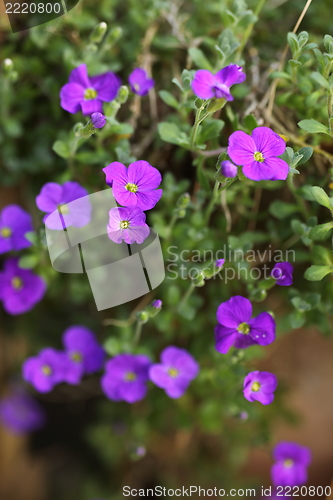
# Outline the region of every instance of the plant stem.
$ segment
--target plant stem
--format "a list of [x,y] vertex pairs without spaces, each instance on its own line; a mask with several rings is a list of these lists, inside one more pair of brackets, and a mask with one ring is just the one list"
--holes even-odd
[[220,194],[227,188],[237,180],[237,177],[235,177],[226,182],[226,183],[219,191],[219,186],[220,182],[216,180],[214,187],[212,197],[210,202],[207,208],[205,216],[205,221],[206,225],[208,225],[210,218],[211,215],[219,195]]
[[[255,21],[255,22],[249,25],[245,31],[244,35],[241,42],[236,54],[236,60],[239,59],[250,37],[254,27],[257,21]],[[267,0],[260,0],[257,5],[255,10],[254,11],[254,15],[258,17],[266,1]]]
[[328,116],[329,130],[332,135],[333,130],[332,132],[332,93],[331,88],[328,92],[327,101],[327,110]]
[[207,112],[202,116],[201,115],[202,112],[205,108],[205,103],[197,110],[194,125],[191,133],[190,144],[190,148],[191,150],[195,149],[195,143],[198,130],[200,123],[211,113]]
[[294,197],[299,207],[301,212],[306,220],[307,220],[309,216],[307,208],[305,203],[303,199],[297,192],[296,188],[294,184],[293,174],[290,174],[287,180],[288,186]]
[[196,288],[194,284],[192,282],[191,284],[187,291],[183,297],[180,303],[179,302],[178,310],[179,310],[185,305],[192,294],[195,288]]
[[143,323],[139,322],[137,322],[134,338],[133,342],[134,346],[138,345],[139,342],[141,337]]

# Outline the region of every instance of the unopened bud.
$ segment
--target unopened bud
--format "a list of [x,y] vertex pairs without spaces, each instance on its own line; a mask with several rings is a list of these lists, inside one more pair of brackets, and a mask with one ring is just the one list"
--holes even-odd
[[124,104],[127,100],[129,95],[129,90],[127,86],[124,85],[120,87],[117,96],[117,100],[120,104]]
[[112,29],[111,29],[107,37],[107,43],[111,45],[115,44],[121,37],[123,33],[123,31],[121,27],[119,26]]
[[144,310],[145,311],[141,311],[136,314],[136,318],[139,323],[143,324],[148,322],[149,318],[149,314],[148,312]]
[[90,36],[90,41],[94,43],[100,43],[102,40],[105,34],[107,29],[107,25],[105,22],[101,22],[96,26]]
[[184,209],[187,208],[187,207],[190,202],[190,194],[188,193],[184,193],[178,198],[177,203],[177,207]]
[[205,281],[204,280],[205,276],[204,271],[198,271],[198,272],[195,277],[192,278],[192,282],[195,287],[201,287],[205,285]]
[[7,58],[3,61],[2,65],[4,74],[8,75],[13,69],[13,63],[11,59]]

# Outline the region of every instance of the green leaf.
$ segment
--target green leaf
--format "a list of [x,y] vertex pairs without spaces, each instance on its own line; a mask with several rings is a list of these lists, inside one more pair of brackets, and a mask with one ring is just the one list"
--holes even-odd
[[329,135],[329,131],[327,127],[323,124],[313,119],[306,119],[299,122],[298,121],[298,126],[303,130],[304,130],[309,133],[324,133]]
[[300,61],[292,59],[291,59],[288,61],[291,67],[294,68],[302,66],[302,63]]
[[200,143],[204,143],[219,136],[220,133],[223,128],[224,124],[225,123],[221,120],[213,120],[209,121],[205,121],[202,126],[202,128],[200,132],[198,142]]
[[297,36],[294,33],[290,32],[289,32],[287,36],[288,43],[291,49],[291,51],[293,55],[299,51],[299,45]]
[[36,255],[24,255],[26,256],[22,256],[19,260],[19,267],[22,269],[31,269],[35,267],[38,264],[39,260],[38,256]]
[[318,72],[312,72],[310,76],[314,81],[315,81],[322,87],[329,89],[329,85],[328,82],[324,76]]
[[245,117],[243,121],[245,127],[248,131],[250,134],[256,127],[257,129],[258,125],[256,118],[255,119],[254,115],[250,114]]
[[304,313],[300,311],[296,311],[289,315],[289,317],[290,323],[293,329],[296,329],[301,327],[304,325],[306,318]]
[[268,75],[272,78],[281,78],[291,80],[291,74],[290,76],[287,72],[281,71],[275,71]]
[[311,309],[311,305],[300,297],[293,297],[291,300],[292,303],[296,310],[299,311],[303,312],[307,311]]
[[279,200],[276,200],[270,205],[269,210],[270,214],[281,220],[293,214],[299,210],[298,206],[293,204],[284,202]]
[[313,240],[321,240],[325,238],[327,234],[333,227],[333,222],[323,224],[319,225],[316,226],[311,229],[308,236]]
[[303,164],[310,159],[313,153],[313,148],[309,147],[302,147],[297,153],[303,156],[299,162],[298,160],[298,165],[302,165]]
[[181,132],[179,128],[176,124],[168,122],[161,122],[158,126],[158,131],[160,136],[163,141],[174,144],[179,144],[179,136]]
[[33,231],[30,231],[24,234],[25,239],[26,239],[34,245],[38,243],[38,237],[37,233]]
[[311,192],[315,200],[321,205],[331,210],[332,209],[329,196],[326,193],[323,189],[317,186],[315,186],[311,188]]
[[162,91],[159,91],[159,95],[164,102],[171,107],[178,109],[179,105],[176,99],[170,92],[164,90],[160,90]]
[[69,158],[70,156],[70,149],[68,144],[63,141],[58,140],[58,141],[55,142],[52,147],[53,151],[61,157],[65,159]]
[[311,308],[312,309],[313,309],[319,305],[321,299],[321,295],[317,293],[309,293],[305,295],[305,298],[306,302],[310,304]]
[[304,278],[310,281],[321,281],[325,276],[329,274],[333,271],[333,267],[331,266],[321,266],[313,265],[305,271]]
[[200,49],[193,47],[192,46],[189,50],[189,54],[191,58],[194,62],[198,68],[208,70],[212,72],[213,68],[202,51]]
[[311,252],[312,260],[313,263],[317,265],[327,265],[329,266],[333,264],[333,255],[331,251],[324,247],[318,245],[314,245]]

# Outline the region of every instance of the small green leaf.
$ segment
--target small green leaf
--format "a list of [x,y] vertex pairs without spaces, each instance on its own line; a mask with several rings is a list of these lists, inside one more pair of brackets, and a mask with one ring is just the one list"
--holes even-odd
[[331,210],[332,209],[329,196],[326,193],[323,189],[317,186],[315,186],[311,188],[311,192],[315,200],[321,205]]
[[160,136],[163,141],[174,144],[179,144],[179,137],[181,133],[180,129],[179,128],[176,124],[168,122],[161,122],[158,126],[158,131]]
[[276,200],[271,204],[269,208],[269,212],[274,216],[279,219],[283,219],[293,214],[299,210],[299,209],[296,205],[278,200]]
[[59,140],[55,142],[52,147],[53,151],[61,157],[65,159],[69,158],[70,156],[70,149],[68,144],[62,141]]
[[325,276],[329,274],[333,271],[333,267],[331,266],[321,266],[313,265],[305,271],[304,278],[310,281],[321,281]]
[[311,305],[300,297],[293,297],[291,300],[292,303],[296,310],[299,311],[303,312],[307,311],[311,309]]
[[194,62],[198,68],[208,70],[212,72],[213,68],[204,54],[201,50],[195,47],[191,47],[189,50],[189,54],[191,58]]
[[333,222],[328,222],[330,223],[327,223],[315,226],[311,229],[309,233],[309,237],[313,240],[321,240],[325,238],[327,234],[333,227]]
[[38,256],[36,255],[24,255],[26,256],[22,256],[19,260],[19,267],[22,269],[31,269],[35,267],[38,264],[39,260]]
[[303,164],[310,159],[313,153],[313,148],[306,146],[308,147],[302,147],[297,153],[303,156],[299,162],[298,160],[298,165],[302,165]]
[[254,115],[250,114],[245,117],[243,121],[244,125],[249,132],[251,133],[254,129],[258,127],[258,124],[256,118],[255,119]]
[[314,245],[311,251],[312,261],[312,262],[317,265],[327,265],[329,266],[333,264],[333,255],[331,251],[324,247],[318,245]]
[[159,95],[164,102],[171,107],[178,109],[179,105],[176,99],[170,92],[164,90],[160,90],[162,91],[159,91]]
[[323,124],[313,119],[306,119],[299,122],[298,121],[298,126],[303,130],[304,130],[309,133],[324,133],[329,135],[329,131],[327,127]]
[[219,136],[220,133],[223,128],[224,124],[225,123],[221,120],[213,120],[209,121],[205,121],[202,126],[202,128],[200,132],[198,142],[200,143],[204,143]]
[[315,81],[322,87],[329,89],[329,85],[327,80],[325,79],[323,75],[318,72],[312,72],[310,76],[314,81]]
[[38,242],[38,237],[37,233],[33,231],[30,231],[24,234],[25,239],[26,239],[33,244],[37,244]]
[[293,329],[301,328],[304,325],[306,318],[304,313],[300,311],[296,311],[289,315],[289,317],[290,323]]

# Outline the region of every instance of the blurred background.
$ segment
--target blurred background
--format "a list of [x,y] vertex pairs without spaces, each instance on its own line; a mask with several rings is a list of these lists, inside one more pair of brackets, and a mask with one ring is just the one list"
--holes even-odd
[[[159,485],[173,487],[196,485],[228,488],[270,486],[271,445],[281,440],[295,441],[311,448],[313,455],[308,485],[329,486],[333,477],[333,342],[330,317],[324,329],[312,318],[300,328],[291,329],[286,319],[291,310],[281,290],[271,292],[262,309],[273,310],[279,323],[278,338],[274,344],[247,356],[247,366],[274,372],[278,376],[280,392],[274,407],[247,409],[240,392],[235,399],[234,381],[226,382],[231,355],[225,367],[219,366],[221,385],[212,389],[202,376],[193,397],[187,396],[178,401],[169,400],[155,387],[147,400],[135,405],[109,402],[100,391],[98,375],[83,381],[80,387],[59,386],[51,394],[41,395],[21,383],[20,368],[23,360],[49,344],[59,349],[61,334],[70,324],[84,324],[94,330],[111,355],[120,352],[132,334],[131,329],[104,325],[109,318],[124,320],[156,298],[163,299],[165,310],[144,328],[143,339],[157,355],[163,346],[172,343],[189,348],[207,372],[221,360],[213,345],[216,306],[233,292],[241,293],[243,284],[231,283],[229,291],[218,281],[201,289],[193,300],[194,320],[191,311],[178,318],[173,309],[188,286],[181,281],[178,288],[169,278],[149,296],[99,314],[91,298],[88,284],[83,277],[52,275],[45,248],[39,271],[45,272],[52,285],[45,299],[29,313],[13,318],[0,311],[0,393],[3,397],[23,388],[37,401],[45,415],[46,425],[35,433],[15,432],[2,422],[0,429],[0,500],[120,500],[122,485],[145,489]],[[11,58],[18,76],[7,96],[2,89],[0,145],[0,209],[11,203],[20,204],[33,215],[35,228],[41,228],[41,216],[33,201],[45,182],[67,180],[67,162],[52,151],[52,144],[65,136],[80,117],[74,118],[60,108],[58,94],[72,68],[86,58],[95,74],[107,69],[117,72],[125,84],[129,71],[143,64],[155,77],[156,90],[139,105],[135,98],[122,112],[122,119],[136,129],[133,134],[115,134],[94,150],[88,145],[77,160],[82,182],[92,190],[102,189],[105,181],[100,169],[115,159],[115,147],[131,148],[135,156],[144,158],[163,173],[165,197],[159,210],[166,218],[180,193],[198,191],[189,154],[161,141],[156,134],[156,125],[172,112],[155,94],[161,89],[174,90],[170,80],[188,66],[187,49],[200,45],[205,36],[214,40],[228,25],[226,10],[234,8],[234,1],[152,1],[83,0],[67,15],[49,24],[12,34],[3,6],[0,2],[0,60]],[[298,0],[268,0],[264,5],[244,54],[246,71],[251,75],[235,102],[235,110],[242,107],[242,99],[252,91],[262,97],[269,86],[268,73],[276,68],[286,43],[286,35],[294,26],[305,2]],[[326,33],[332,34],[331,2],[313,2],[301,28],[310,32],[311,41],[320,43]],[[106,52],[103,61],[90,62],[95,57],[87,41],[95,25],[102,21],[123,30],[122,38]],[[182,248],[212,248],[216,250],[221,246],[220,215],[214,217],[216,231],[193,243],[181,224],[176,231],[174,244]],[[259,212],[267,214],[271,199],[289,199],[284,189],[262,193]],[[284,101],[280,105],[287,123],[295,124],[302,116],[303,109]],[[324,175],[330,166],[320,157],[314,157],[307,173],[312,179]],[[233,234],[245,229],[240,222],[245,210],[239,207],[233,215]],[[295,285],[301,288],[307,249],[303,247]],[[265,221],[259,217],[257,227],[248,219],[250,228],[269,235],[262,248],[271,240]],[[332,281],[319,283],[316,292],[325,292],[327,300],[333,297]],[[220,142],[225,146],[231,129],[231,117],[222,116],[227,123]],[[247,210],[253,209],[248,193],[235,192]],[[328,142],[321,147],[333,153],[332,143]],[[255,9],[258,3],[254,1],[244,8]],[[187,223],[196,226],[194,215]],[[212,48],[206,39],[202,47]],[[161,220],[155,214],[153,224]]]

